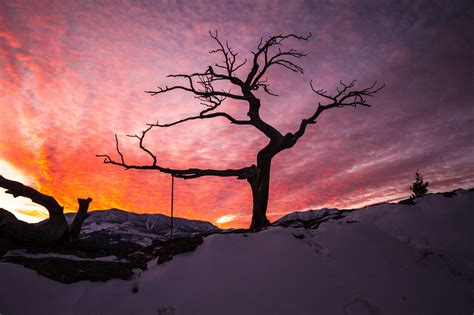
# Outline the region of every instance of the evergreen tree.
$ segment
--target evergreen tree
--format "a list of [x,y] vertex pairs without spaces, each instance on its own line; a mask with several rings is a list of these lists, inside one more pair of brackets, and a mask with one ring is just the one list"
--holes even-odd
[[425,195],[428,191],[429,182],[424,182],[423,177],[419,172],[417,169],[416,173],[415,180],[411,187],[409,188],[411,189],[413,193],[410,198],[415,198],[420,197]]

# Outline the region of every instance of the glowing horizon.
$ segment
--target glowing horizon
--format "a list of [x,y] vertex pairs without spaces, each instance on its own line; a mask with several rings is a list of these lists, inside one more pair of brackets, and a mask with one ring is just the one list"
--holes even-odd
[[[12,213],[20,220],[30,223],[37,223],[49,217],[47,210],[43,207],[37,204],[33,203],[30,199],[22,197],[13,197],[12,195],[4,193],[6,189],[0,188],[0,208],[4,208]],[[7,162],[0,159],[0,175],[12,180],[18,181],[26,185],[33,186],[33,181],[27,176]]]
[[[142,91],[176,83],[165,75],[201,71],[221,58],[207,53],[216,46],[206,32],[217,29],[222,40],[227,41],[242,59],[250,57],[261,37],[282,33],[314,34],[308,44],[289,42],[287,48],[299,48],[310,54],[300,62],[306,74],[299,75],[280,69],[269,73],[271,88],[279,97],[261,94],[263,118],[284,132],[293,132],[319,101],[308,85],[311,79],[319,87],[333,91],[339,81],[357,79],[362,86],[377,79],[388,86],[372,100],[373,108],[343,109],[325,113],[306,133],[296,146],[279,154],[273,161],[268,218],[273,219],[293,210],[328,207],[349,208],[407,196],[417,168],[430,183],[430,192],[474,187],[473,98],[468,92],[472,85],[472,38],[469,34],[473,6],[468,2],[403,4],[379,2],[362,6],[352,1],[322,3],[315,1],[280,4],[274,1],[259,1],[251,6],[242,1],[202,1],[194,3],[168,2],[152,7],[129,1],[117,3],[34,3],[11,1],[0,4],[0,126],[0,162],[39,190],[56,198],[68,212],[77,211],[77,197],[92,197],[91,210],[115,208],[142,213],[169,213],[171,178],[164,174],[123,169],[103,164],[96,154],[115,154],[114,133],[118,135],[129,158],[148,162],[127,134],[140,133],[150,122],[170,122],[198,113],[203,108],[189,95],[178,92],[152,97]],[[226,120],[214,119],[153,131],[148,142],[164,166],[220,168],[244,167],[255,163],[255,153],[266,144],[266,138],[251,128],[230,125]],[[205,220],[228,227],[249,226],[251,215],[251,193],[247,182],[229,178],[205,177],[191,180],[175,180],[175,216]],[[20,213],[35,214],[25,203],[15,205],[0,191],[0,207]],[[245,107],[236,101],[226,101],[225,109],[245,118]]]

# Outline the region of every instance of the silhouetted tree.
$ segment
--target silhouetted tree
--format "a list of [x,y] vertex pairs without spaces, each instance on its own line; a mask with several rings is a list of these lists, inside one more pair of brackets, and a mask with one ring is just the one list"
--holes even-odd
[[413,193],[410,198],[415,198],[420,197],[425,195],[428,191],[429,182],[424,182],[423,176],[419,173],[419,170],[417,170],[415,175],[415,179],[414,183],[410,187]]
[[[308,126],[315,123],[320,114],[329,109],[346,107],[371,106],[365,101],[384,87],[376,82],[364,89],[355,89],[356,80],[346,84],[341,81],[336,93],[332,95],[322,89],[315,89],[311,81],[310,86],[314,93],[322,98],[325,102],[316,104],[311,115],[301,120],[298,130],[284,134],[260,117],[261,102],[257,94],[260,90],[270,95],[277,96],[270,91],[268,81],[265,76],[270,68],[280,66],[292,72],[303,74],[303,68],[297,65],[296,61],[306,56],[304,52],[293,49],[282,49],[287,40],[307,41],[311,35],[305,36],[292,34],[271,36],[266,40],[261,39],[252,57],[250,67],[243,67],[248,61],[238,62],[236,53],[228,43],[220,40],[217,33],[210,32],[211,38],[216,42],[217,48],[209,52],[213,54],[220,54],[224,59],[202,72],[167,75],[173,78],[182,78],[186,84],[161,87],[154,91],[145,91],[153,96],[176,90],[180,90],[195,96],[204,107],[200,114],[173,122],[148,124],[147,128],[139,134],[130,136],[137,138],[139,147],[151,158],[151,163],[144,165],[129,164],[125,160],[124,154],[120,151],[118,139],[115,135],[116,149],[119,157],[118,161],[107,155],[96,155],[104,158],[104,163],[116,165],[129,169],[156,170],[179,178],[188,179],[206,176],[225,176],[245,180],[250,184],[253,198],[253,204],[251,229],[259,229],[269,224],[266,214],[269,194],[270,171],[272,160],[279,152],[293,147],[305,132]],[[152,128],[167,128],[193,120],[221,117],[236,125],[252,126],[268,138],[269,142],[256,155],[256,164],[238,169],[173,169],[159,165],[156,155],[144,145],[144,138]],[[226,98],[237,100],[246,103],[248,119],[238,119],[219,108]],[[227,90],[217,89],[217,82],[224,82],[235,88]]]
[[35,203],[39,204],[47,209],[49,213],[49,218],[38,223],[30,224],[19,220],[10,212],[4,209],[0,208],[0,247],[9,247],[13,245],[37,244],[48,245],[67,242],[78,237],[83,221],[90,215],[86,212],[92,199],[78,199],[79,207],[78,211],[71,225],[68,225],[63,212],[64,208],[51,196],[46,195],[30,187],[26,186],[19,182],[7,179],[0,175],[0,187],[5,188],[7,193],[16,197],[20,196],[31,199]]

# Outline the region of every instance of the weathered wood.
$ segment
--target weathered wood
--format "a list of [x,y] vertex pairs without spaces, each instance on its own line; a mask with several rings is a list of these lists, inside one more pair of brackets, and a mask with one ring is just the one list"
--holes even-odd
[[72,225],[72,231],[70,228],[63,213],[64,209],[57,201],[54,197],[42,193],[33,188],[16,181],[10,180],[0,175],[0,187],[5,188],[7,193],[16,197],[20,196],[31,199],[34,202],[46,208],[49,214],[49,218],[38,223],[30,224],[17,219],[13,214],[4,209],[0,208],[0,247],[19,245],[37,244],[46,245],[68,242],[72,236],[77,237],[83,222],[87,216],[88,207],[92,199],[78,199],[79,203],[79,209]]
[[89,205],[92,200],[91,198],[85,199],[78,198],[79,207],[75,217],[69,228],[70,230],[70,235],[71,239],[77,239],[79,235],[80,231],[80,230],[85,219],[91,215],[87,213]]
[[33,188],[26,186],[19,182],[7,179],[0,175],[0,187],[6,188],[6,193],[13,195],[15,197],[22,196],[31,199],[33,202],[43,206],[49,211],[50,218],[63,213],[63,209],[56,200],[52,197],[41,193]]

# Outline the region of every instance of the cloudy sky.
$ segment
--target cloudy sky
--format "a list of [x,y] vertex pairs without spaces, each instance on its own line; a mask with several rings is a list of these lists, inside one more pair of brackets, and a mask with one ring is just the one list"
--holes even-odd
[[[262,37],[283,33],[313,34],[307,43],[288,42],[286,47],[304,50],[309,55],[298,64],[305,69],[303,76],[276,68],[267,75],[272,88],[279,98],[261,94],[263,118],[285,133],[296,130],[301,120],[313,112],[319,100],[309,87],[310,79],[318,87],[334,91],[339,81],[357,79],[361,88],[376,80],[386,83],[386,88],[371,100],[372,108],[342,108],[325,112],[294,148],[283,152],[274,159],[268,217],[274,219],[289,211],[323,207],[354,207],[407,196],[416,169],[420,169],[432,191],[474,187],[473,27],[474,7],[471,1],[375,1],[0,1],[0,173],[23,181],[58,199],[69,212],[75,210],[77,197],[93,197],[93,209],[119,208],[137,212],[168,213],[171,177],[155,172],[126,171],[103,163],[95,154],[114,153],[114,134],[118,134],[127,157],[149,163],[147,157],[140,154],[133,140],[124,135],[139,133],[150,122],[169,122],[199,113],[203,107],[188,94],[176,92],[151,97],[143,91],[177,82],[165,77],[169,74],[202,71],[221,59],[207,52],[217,47],[207,32],[213,29],[238,52],[240,58],[250,57]],[[255,155],[267,139],[252,127],[231,125],[223,119],[192,122],[153,132],[147,142],[165,167],[244,167],[255,163]],[[204,178],[176,181],[175,215],[214,222],[223,215],[234,219],[225,226],[246,226],[250,223],[251,197],[249,184],[232,178]],[[0,194],[0,206],[28,214],[35,209]],[[223,109],[245,118],[245,104],[230,100]]]

